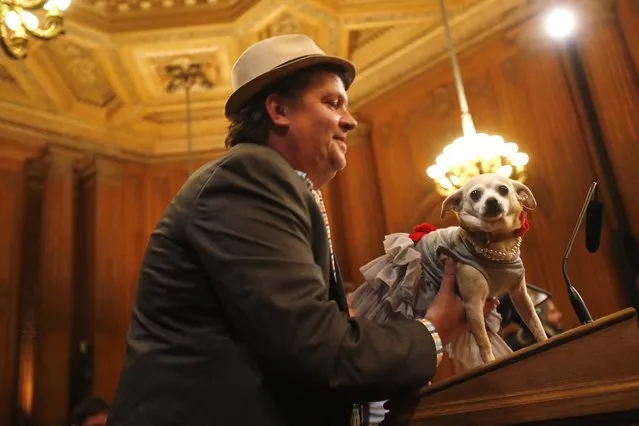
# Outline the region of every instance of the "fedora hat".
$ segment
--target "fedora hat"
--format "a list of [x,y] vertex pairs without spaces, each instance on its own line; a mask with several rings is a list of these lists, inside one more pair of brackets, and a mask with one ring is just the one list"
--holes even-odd
[[344,69],[349,81],[345,82],[347,90],[355,77],[356,72],[353,64],[345,59],[325,54],[313,40],[307,36],[299,34],[290,34],[271,37],[258,42],[254,44],[244,51],[235,63],[232,70],[232,82],[233,92],[228,99],[225,106],[225,115],[228,117],[239,110],[243,104],[267,86],[278,79],[291,74],[301,69],[318,64],[334,64]]

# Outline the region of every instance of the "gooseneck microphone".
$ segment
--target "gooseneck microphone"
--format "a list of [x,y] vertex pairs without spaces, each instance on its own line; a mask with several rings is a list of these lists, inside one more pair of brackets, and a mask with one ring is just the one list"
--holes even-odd
[[[584,220],[588,207],[593,199],[597,187],[597,183],[593,182],[589,190],[584,204],[582,208],[571,236],[563,259],[562,270],[565,281],[567,286],[569,298],[577,317],[581,324],[586,324],[592,322],[593,320],[583,300],[578,292],[569,279],[567,271],[567,262],[579,230]],[[597,247],[599,244],[599,239],[597,236]]]
[[598,196],[599,191],[597,187],[595,187],[593,198],[588,204],[586,214],[585,237],[585,242],[587,250],[591,253],[593,253],[597,251],[600,245],[601,234],[603,225],[603,221],[604,207]]

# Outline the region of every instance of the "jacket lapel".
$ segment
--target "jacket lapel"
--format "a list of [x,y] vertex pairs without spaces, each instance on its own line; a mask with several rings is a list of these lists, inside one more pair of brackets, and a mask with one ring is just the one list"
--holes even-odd
[[348,313],[348,307],[345,295],[343,282],[340,269],[336,257],[334,260],[335,269],[334,271],[331,265],[329,291],[329,297],[337,303],[341,311]]

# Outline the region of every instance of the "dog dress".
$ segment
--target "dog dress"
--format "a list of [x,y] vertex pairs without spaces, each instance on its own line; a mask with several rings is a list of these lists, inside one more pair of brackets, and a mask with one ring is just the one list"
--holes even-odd
[[[420,234],[396,233],[387,235],[384,240],[384,248],[385,254],[371,261],[360,269],[366,281],[352,294],[352,304],[357,313],[379,323],[389,323],[398,318],[419,319],[423,318],[439,289],[444,273],[444,261],[439,257],[440,251],[462,263],[469,264],[481,272],[489,283],[502,279],[511,288],[520,283],[524,276],[524,266],[519,254],[513,260],[497,261],[489,260],[478,256],[472,252],[471,246],[462,237],[463,230],[456,225]],[[460,372],[484,364],[474,337],[469,331],[450,343],[446,349],[454,363],[456,371]],[[513,352],[498,334],[501,323],[501,316],[495,309],[486,316],[487,333],[496,359]]]

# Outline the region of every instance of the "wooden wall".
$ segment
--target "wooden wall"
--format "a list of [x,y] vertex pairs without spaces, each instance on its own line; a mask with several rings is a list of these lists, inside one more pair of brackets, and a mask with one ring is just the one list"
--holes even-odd
[[[145,164],[99,156],[86,157],[79,153],[53,147],[40,149],[0,140],[0,260],[0,397],[0,424],[64,425],[72,403],[91,393],[110,400],[114,393],[125,353],[124,340],[135,294],[138,271],[148,236],[165,207],[187,177],[187,163],[183,161]],[[201,159],[195,162],[196,167],[206,161]]]
[[[187,177],[186,160],[145,164],[100,156],[87,157],[52,146],[42,150],[0,141],[0,376],[0,424],[63,425],[71,403],[87,393],[112,398],[124,356],[124,337],[129,320],[139,266],[149,234],[169,201]],[[566,296],[561,270],[561,256],[591,180],[602,180],[601,162],[593,150],[593,136],[563,46],[539,36],[539,20],[529,20],[461,54],[461,67],[477,129],[514,140],[531,157],[529,183],[540,205],[532,215],[533,227],[524,242],[524,255],[529,281],[552,291],[568,328],[577,325]],[[325,189],[338,258],[346,280],[359,284],[361,266],[381,253],[384,234],[405,231],[426,220],[442,227],[454,223],[453,218],[439,219],[440,198],[424,171],[446,144],[460,134],[459,112],[448,59],[427,72],[368,105],[358,113],[362,124],[350,139],[348,168]],[[639,238],[639,169],[635,164],[639,155],[639,4],[632,0],[619,0],[617,13],[588,9],[578,45],[613,168],[631,235]],[[570,275],[596,318],[629,304],[612,251],[613,236],[621,231],[617,218],[608,208],[601,250],[596,254],[587,253],[579,236],[570,265]],[[93,360],[91,381],[83,381],[86,357]],[[451,374],[444,366],[437,377]],[[606,202],[612,194],[604,190]]]

